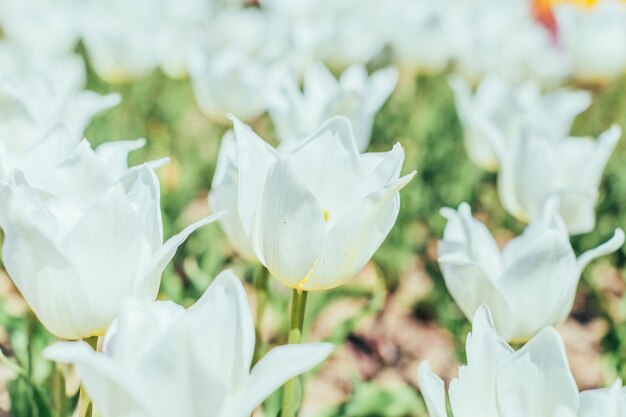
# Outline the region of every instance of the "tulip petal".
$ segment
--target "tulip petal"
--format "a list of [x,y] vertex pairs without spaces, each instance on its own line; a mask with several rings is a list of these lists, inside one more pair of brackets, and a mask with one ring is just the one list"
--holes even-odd
[[528,225],[522,234],[512,239],[507,243],[502,252],[502,256],[505,266],[513,264],[534,245],[537,239],[540,239],[549,229],[561,235],[563,239],[569,241],[569,236],[567,228],[559,212],[559,205],[557,199],[549,199],[544,206],[542,217],[540,221],[536,221]]
[[[176,415],[193,416],[202,415],[208,409],[214,416],[226,416],[229,404],[230,389],[236,392],[237,384],[230,381],[241,382],[241,374],[237,371],[246,366],[239,356],[241,349],[239,305],[235,304],[231,294],[221,292],[222,297],[208,297],[197,303],[190,309],[177,314],[176,318],[161,326],[147,341],[149,345],[142,349],[141,356],[136,355],[132,368],[137,378],[145,389],[150,392],[152,408],[159,411],[156,415],[165,417]],[[207,306],[206,299],[213,304]]]
[[66,114],[70,116],[71,120],[69,124],[73,132],[80,135],[86,128],[96,114],[113,107],[119,104],[122,99],[122,95],[115,93],[103,96],[91,91],[82,91],[80,94],[76,95],[67,104]]
[[395,89],[399,77],[398,69],[394,67],[386,67],[372,73],[370,77],[370,83],[371,85],[368,91],[369,93],[368,99],[366,103],[366,111],[373,116],[384,104]]
[[399,209],[399,190],[409,183],[416,173],[412,172],[361,199],[354,201],[343,215],[330,229],[327,233],[325,242],[312,274],[303,286],[306,291],[315,291],[337,287],[353,277],[362,269],[380,246],[393,226],[397,217]]
[[59,338],[76,339],[90,335],[90,321],[93,307],[87,297],[83,281],[71,261],[59,250],[58,243],[52,239],[60,233],[54,218],[37,195],[29,186],[21,173],[17,172],[8,185],[0,186],[0,218],[5,236],[3,247],[3,261],[8,274],[37,316],[47,329]]
[[346,117],[333,117],[292,152],[293,164],[298,177],[318,200],[323,209],[329,212],[331,216],[337,216],[351,201],[354,191],[362,182],[366,174],[362,165],[360,156],[356,147],[354,137],[350,123]]
[[442,208],[441,213],[448,221],[444,230],[443,240],[438,243],[438,254],[440,257],[455,253],[462,253],[468,257],[466,258],[479,265],[492,280],[497,280],[502,272],[502,259],[497,243],[485,225],[472,217],[470,206],[466,203],[461,203],[457,211],[447,208]]
[[224,211],[226,212],[220,220],[220,224],[231,243],[242,257],[249,261],[258,262],[242,224],[238,209],[239,194],[239,177],[237,145],[233,131],[228,131],[222,139],[222,143],[220,147],[216,168],[208,199],[211,209],[215,212]]
[[[238,382],[248,377],[255,347],[255,332],[253,319],[246,294],[240,279],[230,270],[226,270],[218,275],[209,288],[195,304],[189,308],[188,313],[197,316],[198,331],[206,333],[204,350],[206,355],[214,351],[214,357],[221,362],[216,364],[222,377],[227,379],[231,386],[235,386]],[[220,358],[232,358],[232,362],[225,362]],[[219,352],[230,352],[227,355]],[[221,341],[216,344],[214,340]]]
[[500,366],[508,360],[513,353],[513,349],[502,340],[495,330],[490,311],[485,304],[477,309],[472,321],[472,330],[466,340],[467,366],[460,366],[458,372],[458,378],[450,381],[449,394],[454,417],[470,417],[480,415],[497,415],[497,400],[495,394],[495,388],[497,373]]
[[506,210],[521,221],[528,222],[541,218],[543,206],[548,197],[554,192],[554,185],[558,177],[560,164],[551,141],[535,137],[529,131],[524,131],[521,136],[511,144],[505,158],[501,162],[501,171],[498,177],[498,190],[502,203]]
[[622,382],[619,378],[608,388],[589,390],[581,392],[580,397],[580,407],[578,417],[622,417],[626,411],[626,390],[622,386]]
[[260,214],[259,239],[264,264],[273,276],[288,286],[294,288],[300,285],[308,276],[313,267],[322,247],[326,228],[322,209],[315,197],[299,179],[296,173],[297,165],[289,156],[281,156],[268,173]]
[[129,140],[106,142],[98,146],[95,150],[95,152],[104,165],[114,172],[119,173],[125,173],[128,169],[128,156],[130,152],[144,147],[146,142],[144,138],[133,140]]
[[592,104],[592,96],[591,92],[582,90],[577,90],[561,89],[545,95],[545,107],[553,111],[553,115],[554,119],[553,128],[561,128],[555,133],[555,137],[566,137],[569,133],[576,117],[587,109]]
[[598,199],[598,192],[592,189],[568,188],[552,194],[550,197],[559,201],[559,211],[567,227],[569,235],[576,235],[589,232],[593,230],[596,222],[595,209]]
[[83,296],[88,298],[96,315],[89,318],[92,333],[82,336],[100,335],[105,333],[107,328],[116,317],[122,300],[129,295],[129,289],[141,266],[148,263],[153,252],[149,242],[144,234],[141,220],[128,199],[121,185],[117,185],[109,190],[99,201],[87,208],[84,214],[60,244],[64,253],[71,254],[71,259],[79,274],[87,291]]
[[162,273],[175,254],[178,248],[194,231],[203,226],[218,220],[224,213],[220,212],[206,217],[188,226],[180,232],[166,241],[152,257],[151,261],[145,270],[140,272],[139,278],[135,282],[133,286],[133,294],[137,299],[145,301],[153,301],[157,296]]
[[[591,152],[585,154],[584,163],[580,165],[572,166],[572,170],[577,174],[573,178],[580,178],[583,185],[592,189],[597,189],[601,181],[603,172],[621,136],[621,128],[617,125],[613,125],[601,134],[595,142]],[[583,172],[579,170],[583,166]]]
[[152,169],[146,163],[128,171],[122,178],[120,182],[124,186],[126,194],[133,207],[137,213],[143,227],[143,234],[151,245],[153,252],[156,252],[163,242],[163,232],[160,201],[160,188],[158,178]]
[[[361,155],[361,160],[365,169],[368,174],[367,179],[355,191],[352,199],[357,200],[363,198],[372,193],[395,181],[399,178],[405,155],[402,146],[397,142],[390,151],[378,153],[367,153]],[[332,223],[333,219],[329,219]]]
[[503,328],[503,336],[509,340],[528,340],[543,328],[552,325],[559,325],[565,320],[571,309],[580,276],[575,257],[568,238],[563,236],[560,230],[549,229],[527,246],[524,252],[518,254],[516,261],[507,266],[500,284],[500,289],[508,296],[512,316],[506,332]]
[[318,104],[321,103],[327,103],[329,99],[329,92],[336,92],[338,89],[339,83],[325,65],[319,61],[312,64],[307,70],[304,77],[303,90],[307,98],[312,103]]
[[439,258],[438,262],[445,281],[446,287],[457,304],[468,319],[473,316],[482,304],[486,304],[495,315],[496,328],[507,338],[506,331],[513,317],[510,306],[510,302],[498,283],[491,280],[481,266],[467,260],[463,255],[455,254],[449,254]]
[[304,344],[287,345],[274,348],[265,355],[251,371],[248,388],[241,405],[235,417],[247,417],[268,397],[290,379],[306,372],[318,365],[328,357],[334,348],[332,344],[326,343],[308,343]]
[[143,412],[148,415],[148,400],[141,392],[141,384],[135,384],[131,373],[126,369],[121,368],[114,360],[106,355],[96,353],[85,342],[60,342],[46,348],[43,353],[45,358],[61,363],[68,363],[75,364],[90,397],[93,401],[97,409],[101,411],[104,416],[125,416],[138,415]]
[[[277,158],[277,152],[265,142],[246,125],[233,116],[231,118],[237,143],[239,176],[238,203],[238,210],[244,232],[250,239],[254,228],[259,223],[254,219],[259,212],[264,193],[264,187],[268,172]],[[258,250],[256,242],[252,242],[253,249]],[[259,233],[255,230],[254,234]]]
[[432,371],[427,361],[422,361],[419,366],[418,371],[418,379],[420,391],[424,399],[430,417],[447,417],[445,397],[445,388],[443,380]]
[[578,257],[577,262],[579,270],[582,272],[590,262],[602,256],[608,255],[620,249],[624,245],[625,237],[624,231],[621,229],[616,229],[612,238],[606,242],[595,248],[587,251]]
[[553,417],[559,409],[568,408],[573,411],[578,410],[579,402],[579,396],[576,384],[570,370],[564,346],[561,337],[555,329],[549,327],[544,329],[526,345],[512,355],[510,360],[502,366],[498,373],[496,386],[499,408],[499,415],[515,417],[533,416],[538,417]]
[[20,162],[19,167],[28,177],[29,182],[33,185],[45,183],[47,172],[60,164],[70,155],[75,151],[77,145],[80,143],[78,138],[70,133],[65,126],[58,126],[51,131],[41,140],[29,149]]

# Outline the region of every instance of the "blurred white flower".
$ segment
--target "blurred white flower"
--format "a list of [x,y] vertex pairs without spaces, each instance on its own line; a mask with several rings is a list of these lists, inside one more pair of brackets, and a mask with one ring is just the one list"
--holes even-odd
[[598,190],[604,170],[621,135],[621,129],[615,125],[599,136],[597,140],[585,137],[568,137],[554,141],[537,131],[526,131],[523,126],[520,135],[511,141],[500,159],[501,169],[498,178],[498,187],[499,197],[506,210],[521,221],[532,222],[540,218],[545,204],[549,199],[557,199],[560,203],[558,208],[571,236],[592,231],[595,226],[595,208],[598,198]]
[[398,74],[395,68],[385,68],[368,75],[366,68],[360,65],[350,66],[337,81],[330,71],[322,63],[316,63],[307,70],[304,80],[303,91],[299,88],[297,79],[290,77],[284,78],[280,86],[271,92],[269,113],[283,147],[288,149],[296,147],[325,121],[336,115],[347,116],[352,126],[358,150],[362,152],[369,146],[375,115],[386,101],[396,86]]
[[626,5],[623,1],[615,0],[599,0],[586,7],[564,2],[553,6],[556,21],[557,39],[571,60],[574,74],[578,79],[589,82],[604,82],[626,73],[626,9]]
[[243,229],[256,256],[274,277],[289,287],[309,291],[328,289],[341,285],[361,270],[381,244],[394,224],[399,210],[399,190],[413,178],[414,172],[401,178],[399,176],[405,154],[399,144],[387,153],[358,154],[349,121],[342,117],[334,117],[291,152],[278,153],[239,120],[234,119],[234,130],[237,146],[239,172],[238,189],[238,212]]
[[364,65],[371,61],[381,53],[386,43],[384,28],[381,24],[381,17],[388,12],[387,4],[378,0],[327,0],[318,2],[318,7],[323,8],[329,21],[323,27],[331,30],[329,36],[323,36],[327,41],[320,44],[319,54],[317,58],[327,63],[331,68],[342,69],[354,64]]
[[120,0],[89,0],[86,5],[82,27],[82,36],[93,67],[101,78],[111,83],[126,82],[146,76],[161,65],[168,75],[181,76],[186,72],[187,55],[203,40],[201,33],[204,25],[210,16],[211,9],[210,2],[199,0],[136,0],[132,1]]
[[160,7],[155,5],[153,0],[137,0],[129,2],[124,0],[89,0],[86,4],[81,28],[83,41],[89,56],[90,62],[97,74],[103,79],[111,83],[124,82],[147,75],[159,65],[159,51],[155,34],[155,29],[161,20]]
[[598,257],[614,252],[624,244],[624,232],[619,228],[610,240],[576,258],[569,241],[568,233],[558,214],[548,206],[544,213],[544,218],[533,223],[518,237],[511,240],[501,252],[487,228],[472,216],[469,205],[462,203],[457,210],[445,208],[441,212],[448,219],[443,238],[438,245],[438,260],[448,290],[467,318],[471,318],[481,304],[486,304],[494,314],[495,324],[499,334],[507,341],[526,341],[545,327],[560,325],[568,316],[572,307],[581,273],[587,264]]
[[213,2],[202,0],[161,0],[162,5],[153,7],[160,7],[161,17],[155,26],[155,38],[158,46],[160,66],[169,77],[180,78],[188,74],[187,66],[189,57],[194,51],[200,48],[205,40],[205,27],[214,11]]
[[316,61],[320,59],[323,46],[333,41],[335,27],[334,12],[337,5],[342,0],[301,0],[296,3],[289,0],[260,0],[262,8],[268,17],[267,25],[276,31],[271,35],[273,44],[281,50],[280,60],[285,63],[300,76]]
[[268,104],[268,95],[282,72],[273,63],[251,57],[240,51],[233,49],[227,49],[214,52],[208,51],[196,51],[190,59],[189,68],[195,98],[202,113],[214,122],[227,123],[226,115],[232,113],[244,120],[250,121],[260,116],[266,111]]
[[83,2],[79,0],[0,0],[0,24],[2,28],[5,40],[16,45],[22,53],[29,55],[61,58],[66,55],[72,54],[79,38],[79,25],[82,15]]
[[432,1],[428,0],[393,0],[386,3],[386,10],[381,16],[385,21],[386,35],[392,48],[396,64],[403,70],[431,73],[443,71],[447,66],[451,58],[452,50],[451,40],[449,35],[454,28],[451,24],[451,8],[457,4],[447,0]]
[[[600,398],[602,391],[586,391],[579,393],[570,369],[562,339],[554,328],[545,328],[522,348],[516,352],[501,339],[494,328],[489,310],[486,306],[481,306],[473,317],[472,332],[468,335],[466,345],[467,365],[458,367],[458,377],[451,380],[448,392],[453,415],[457,417],[474,417],[478,416],[501,417],[516,416],[531,417],[560,417],[623,416],[614,410],[610,414],[600,413],[601,407],[612,407],[618,404],[614,397],[622,397],[617,401],[622,401],[625,395],[611,387],[612,398]],[[432,372],[427,362],[421,362],[418,372],[419,386],[426,403],[430,417],[447,417],[444,382]],[[588,410],[592,398],[595,409]]]
[[143,301],[153,301],[157,295],[162,271],[173,256],[177,248],[192,231],[217,217],[210,217],[193,224],[164,243],[159,202],[159,185],[155,173],[146,165],[124,170],[126,155],[139,144],[128,142],[109,143],[104,149],[94,152],[87,142],[82,142],[63,163],[26,179],[22,171],[14,171],[8,182],[0,187],[0,224],[4,232],[3,262],[11,278],[37,316],[48,330],[60,338],[75,339],[104,334],[116,316],[123,299],[132,296]]
[[[93,92],[83,90],[85,82],[85,70],[83,60],[77,56],[52,61],[48,60],[33,60],[20,56],[17,51],[11,48],[2,48],[0,52],[0,179],[5,179],[13,168],[20,167],[22,159],[30,159],[27,155],[36,151],[52,134],[55,130],[64,129],[75,139],[71,149],[77,145],[85,129],[95,114],[119,103],[121,97],[117,94],[102,96]],[[47,149],[57,154],[57,150]]]
[[487,73],[496,74],[512,82],[520,82],[530,79],[549,85],[560,83],[570,72],[570,65],[564,53],[555,47],[553,39],[548,31],[535,21],[529,2],[514,0],[462,0],[455,3],[449,9],[452,30],[448,34],[453,47],[453,54],[458,71],[470,80],[478,81]]
[[207,31],[205,45],[192,51],[189,55],[188,63],[194,95],[200,109],[211,120],[221,123],[227,123],[226,114],[233,113],[243,120],[250,121],[260,116],[267,110],[269,92],[276,86],[276,81],[286,75],[287,62],[283,56],[284,46],[275,35],[275,30],[268,14],[257,8],[250,8],[241,10],[222,10],[214,16]]
[[290,345],[275,348],[268,353],[251,369],[255,340],[253,320],[243,286],[233,272],[227,271],[219,275],[202,297],[187,310],[172,302],[157,302],[147,305],[130,303],[123,309],[116,326],[112,326],[105,340],[104,353],[95,353],[85,342],[67,342],[54,345],[46,349],[45,356],[56,361],[76,364],[85,386],[97,409],[106,417],[146,416],[155,417],[183,416],[188,417],[249,417],[258,405],[289,379],[307,371],[320,363],[331,353],[332,345],[326,343]]
[[544,94],[536,83],[528,82],[516,87],[496,75],[488,74],[480,83],[473,94],[468,82],[460,76],[450,77],[450,85],[454,93],[457,113],[464,130],[464,144],[468,155],[474,164],[488,171],[496,171],[500,164],[499,158],[506,153],[512,138],[519,136],[522,128],[538,132],[551,140],[560,140],[568,135],[576,116],[588,108],[591,103],[591,93],[584,91],[562,89]]

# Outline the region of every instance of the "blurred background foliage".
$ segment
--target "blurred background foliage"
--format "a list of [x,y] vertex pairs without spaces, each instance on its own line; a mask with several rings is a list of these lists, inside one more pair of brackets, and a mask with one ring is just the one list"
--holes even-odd
[[[435,371],[449,380],[464,357],[465,338],[470,326],[446,290],[436,262],[436,243],[446,225],[438,209],[467,201],[502,244],[523,230],[523,225],[505,213],[497,198],[494,175],[483,172],[468,161],[462,143],[462,132],[445,75],[404,78],[376,119],[370,151],[384,151],[399,141],[406,150],[405,172],[417,169],[417,178],[401,192],[401,210],[397,224],[368,267],[353,282],[335,290],[311,294],[307,314],[306,340],[330,340],[338,346],[335,356],[308,377],[302,416],[403,417],[426,415],[416,384],[417,363],[428,357]],[[188,80],[171,80],[160,73],[127,85],[104,84],[90,69],[88,88],[102,93],[119,92],[124,97],[121,104],[96,118],[85,135],[95,146],[106,141],[147,137],[147,146],[131,155],[131,165],[167,156],[172,160],[158,172],[161,181],[164,230],[166,238],[208,212],[207,199],[222,134],[229,128],[209,122],[196,107]],[[574,373],[582,389],[604,385],[618,375],[626,379],[626,311],[623,272],[626,251],[596,261],[583,275],[574,312],[562,329]],[[28,310],[5,274],[1,279],[0,340],[8,364],[18,363],[24,372],[9,372],[7,387],[0,399],[5,404],[9,397],[16,416],[65,416],[64,410],[51,410],[52,401],[41,387],[50,383],[53,393],[77,391],[78,383],[71,370],[64,370],[66,385],[51,363],[39,358],[41,349],[53,341]],[[256,268],[242,261],[229,245],[216,223],[198,230],[179,251],[163,277],[160,297],[188,305],[198,298],[221,269],[232,268],[247,281],[252,307],[256,301],[251,280]],[[615,227],[626,227],[626,140],[622,140],[608,166],[597,211],[599,224],[593,233],[572,239],[577,254],[608,239]],[[626,127],[626,79],[613,85],[594,88],[594,102],[590,109],[578,118],[573,132],[577,135],[597,135],[614,122]],[[285,342],[289,291],[272,282],[269,303],[262,327],[262,339],[267,347]],[[252,126],[264,139],[276,143],[269,119],[260,118]],[[265,403],[263,415],[275,416],[279,407],[278,393]]]

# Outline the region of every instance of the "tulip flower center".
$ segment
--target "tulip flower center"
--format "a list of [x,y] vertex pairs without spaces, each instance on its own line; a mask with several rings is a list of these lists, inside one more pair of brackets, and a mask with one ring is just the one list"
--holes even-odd
[[328,210],[323,210],[323,217],[325,222],[328,222],[330,217],[330,214]]

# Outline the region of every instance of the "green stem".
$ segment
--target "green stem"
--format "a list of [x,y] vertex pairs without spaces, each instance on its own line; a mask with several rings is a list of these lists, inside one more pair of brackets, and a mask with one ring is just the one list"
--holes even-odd
[[[290,328],[288,338],[288,344],[296,344],[301,342],[305,311],[306,306],[307,292],[295,289],[292,294]],[[281,417],[296,417],[297,412],[300,407],[301,398],[300,381],[299,377],[295,377],[288,381],[283,388],[283,400]]]
[[257,269],[255,278],[256,300],[255,336],[255,347],[252,365],[255,365],[263,354],[265,347],[261,336],[264,313],[266,307],[268,294],[268,276],[269,274],[267,269],[261,265]]
[[52,376],[51,382],[52,386],[52,391],[54,403],[57,411],[57,415],[61,417],[66,417],[68,413],[67,402],[67,398],[65,388],[65,377],[63,367],[64,365],[57,363],[53,371]]
[[[77,407],[78,409],[78,417],[92,417],[93,413],[93,408],[92,403],[85,389],[83,384],[81,384],[79,395],[79,399]],[[93,336],[83,340],[86,342],[95,350],[97,350],[98,340],[98,336]]]
[[27,333],[28,337],[27,356],[27,366],[28,378],[32,380],[33,372],[33,368],[34,364],[33,359],[34,337],[36,322],[37,319],[31,310],[27,315]]

